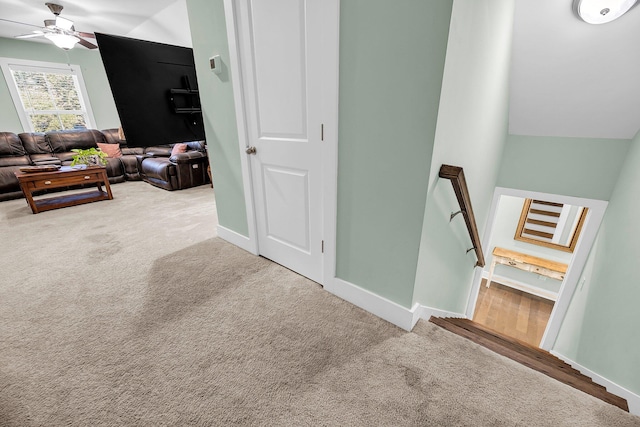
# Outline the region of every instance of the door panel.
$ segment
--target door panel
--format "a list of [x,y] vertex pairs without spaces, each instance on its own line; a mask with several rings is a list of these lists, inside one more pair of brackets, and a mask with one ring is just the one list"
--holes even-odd
[[[305,252],[309,253],[309,196],[308,175],[306,171],[291,170],[272,166],[264,166],[263,173],[264,194],[267,205],[265,210],[267,230],[267,238],[286,244]],[[289,197],[289,195],[298,195],[298,197]]]
[[258,134],[262,137],[291,138],[306,140],[307,126],[306,56],[305,35],[305,2],[298,0],[278,0],[262,1],[251,1],[252,32],[256,98]]
[[259,253],[264,256],[316,281],[322,282],[323,261],[322,256],[322,165],[321,124],[323,71],[321,66],[323,54],[321,11],[324,6],[322,0],[236,0],[238,8],[238,35],[245,103],[248,144],[256,148],[255,154],[249,156],[252,180]]

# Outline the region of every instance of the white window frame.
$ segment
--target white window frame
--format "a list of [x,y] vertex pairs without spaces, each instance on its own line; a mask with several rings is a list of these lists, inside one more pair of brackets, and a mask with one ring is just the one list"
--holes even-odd
[[[20,120],[24,132],[35,132],[31,121],[29,115],[24,109],[17,87],[11,72],[12,70],[29,71],[75,75],[77,80],[82,110],[78,112],[77,110],[69,111],[72,114],[86,114],[86,127],[90,129],[96,129],[96,123],[80,66],[72,64],[53,63],[12,58],[0,57],[0,66],[11,95],[15,108]],[[57,110],[50,112],[57,113]]]

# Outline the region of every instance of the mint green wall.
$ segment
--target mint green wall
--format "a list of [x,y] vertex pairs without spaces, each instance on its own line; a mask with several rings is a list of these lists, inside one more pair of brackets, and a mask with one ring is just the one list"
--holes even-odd
[[337,277],[357,285],[408,308],[411,303],[430,164],[447,42],[447,37],[452,4],[451,0],[341,0],[340,24],[339,172],[338,177],[337,254]]
[[574,361],[578,359],[578,351],[582,334],[582,330],[588,302],[594,285],[593,276],[593,270],[596,259],[604,254],[598,252],[599,244],[599,240],[597,237],[590,251],[590,252],[575,290],[559,331],[556,341],[553,346],[553,350]]
[[465,312],[476,260],[474,251],[466,252],[472,245],[462,217],[458,216],[450,224],[449,215],[459,209],[450,181],[438,178],[439,166],[447,164],[463,167],[470,193],[474,212],[481,236],[489,211],[507,134],[508,118],[508,89],[514,9],[514,0],[495,0],[479,2],[475,0],[456,0],[453,5],[451,24],[439,114],[421,237],[419,257],[413,301],[429,307],[461,313]]
[[[187,4],[195,61],[204,120],[205,130],[215,189],[218,215],[220,225],[244,236],[248,236],[248,229],[242,177],[233,92],[229,66],[229,56],[223,0],[187,0]],[[217,54],[221,56],[223,67],[222,74],[216,75],[210,70],[208,58]]]
[[[594,257],[592,277],[584,297],[577,290],[571,309],[576,301],[584,300],[582,310],[577,305],[576,310],[582,319],[579,337],[570,342],[560,341],[556,346],[573,357],[576,362],[636,394],[640,393],[640,370],[638,366],[640,359],[640,341],[638,337],[640,289],[640,271],[637,266],[640,255],[640,222],[637,214],[640,210],[640,199],[637,194],[640,184],[640,131],[633,140],[608,206],[599,234],[597,250]],[[576,319],[570,318],[565,320],[568,329],[577,323]]]
[[532,136],[509,135],[498,180],[497,186],[602,200],[608,200],[616,183],[620,169],[629,148],[629,140]]
[[[96,123],[97,129],[103,129],[119,127],[120,122],[100,55],[97,50],[89,50],[79,47],[65,51],[50,44],[4,38],[0,38],[0,57],[18,58],[28,60],[59,63],[70,63],[80,66]],[[4,77],[1,77],[0,88],[0,131],[25,132],[20,122],[6,84]]]

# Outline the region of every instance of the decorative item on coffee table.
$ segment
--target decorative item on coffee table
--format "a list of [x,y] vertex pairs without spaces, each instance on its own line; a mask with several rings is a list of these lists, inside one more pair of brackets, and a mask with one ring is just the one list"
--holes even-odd
[[85,167],[98,166],[103,166],[107,164],[107,154],[98,149],[92,147],[88,149],[72,149],[71,151],[78,153],[73,156],[73,160],[71,164],[72,167],[80,165],[85,165]]

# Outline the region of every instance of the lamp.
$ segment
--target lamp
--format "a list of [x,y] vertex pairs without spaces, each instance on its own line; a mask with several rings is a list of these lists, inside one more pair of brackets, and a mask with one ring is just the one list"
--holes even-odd
[[602,24],[610,22],[622,16],[635,5],[638,0],[574,0],[574,10],[581,19],[590,24]]
[[66,50],[71,49],[81,40],[79,38],[72,35],[56,33],[47,33],[43,35],[51,41],[58,47]]

